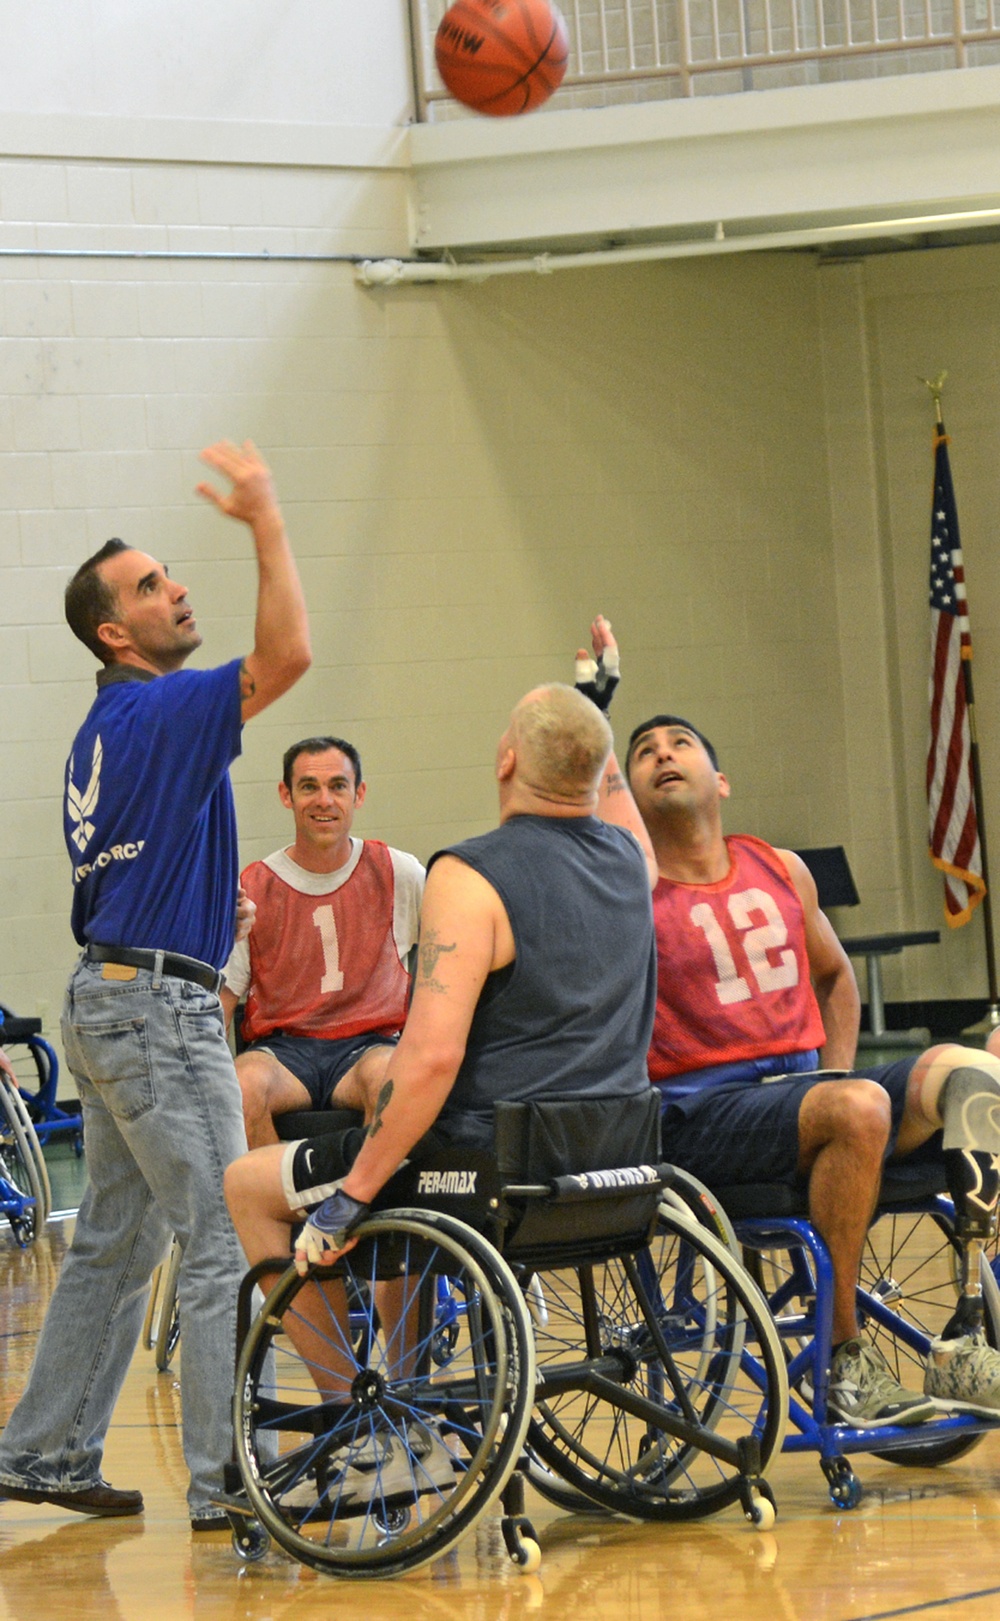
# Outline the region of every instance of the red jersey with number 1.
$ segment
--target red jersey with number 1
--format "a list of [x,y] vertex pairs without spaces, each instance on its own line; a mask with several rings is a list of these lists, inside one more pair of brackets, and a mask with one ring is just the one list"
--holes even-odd
[[727,877],[711,885],[687,884],[660,878],[653,896],[658,962],[658,995],[648,1073],[654,1082],[712,1066],[821,1048],[826,1040],[819,1008],[811,984],[802,903],[781,859],[772,847],[753,837],[744,835],[726,838],[731,865]]
[[241,882],[258,909],[249,940],[235,947],[225,970],[226,983],[237,997],[247,996],[242,1032],[247,1042],[261,1039],[277,1029],[294,1036],[340,1039],[368,1032],[395,1034],[404,1024],[410,979],[405,958],[417,938],[424,872],[416,858],[377,841],[352,839],[352,853],[346,865],[332,874],[307,873],[282,850],[245,868]]

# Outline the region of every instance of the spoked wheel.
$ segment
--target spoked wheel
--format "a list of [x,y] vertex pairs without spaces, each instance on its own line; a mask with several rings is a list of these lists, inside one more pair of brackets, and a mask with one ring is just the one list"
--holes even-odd
[[34,1204],[7,1212],[15,1238],[22,1247],[32,1242],[42,1230],[51,1210],[51,1193],[47,1170],[35,1132],[17,1089],[0,1075],[0,1172],[18,1195],[35,1200]]
[[[690,1173],[674,1166],[671,1186],[663,1192],[662,1203],[669,1210],[675,1210],[694,1218],[724,1245],[738,1262],[742,1260],[742,1251],[728,1216],[704,1184]],[[541,1496],[567,1512],[594,1514],[601,1506],[590,1497],[572,1487],[558,1474],[549,1469],[529,1448],[524,1463],[524,1474]],[[547,1312],[544,1281],[534,1274],[525,1285],[525,1295],[531,1317],[542,1326]]]
[[746,1458],[756,1456],[753,1473],[759,1475],[779,1448],[785,1424],[788,1391],[782,1349],[765,1304],[748,1274],[716,1237],[685,1214],[663,1206],[652,1244],[638,1255],[544,1274],[548,1321],[534,1330],[540,1384],[527,1442],[531,1451],[569,1486],[608,1509],[646,1520],[698,1518],[740,1499],[747,1485]]
[[[940,1334],[955,1311],[958,1295],[958,1246],[954,1236],[950,1201],[941,1198],[934,1213],[895,1212],[884,1214],[869,1231],[861,1270],[862,1321],[867,1335],[883,1354],[896,1377],[909,1389],[923,1390],[924,1364],[930,1340]],[[932,1467],[962,1457],[982,1441],[983,1433],[931,1438],[875,1454],[899,1465]],[[987,1254],[983,1256],[982,1280],[985,1334],[989,1345],[1000,1346],[1000,1292]],[[887,1309],[906,1326],[908,1339],[880,1319]]]
[[[273,1288],[248,1334],[239,1358],[234,1414],[240,1470],[253,1514],[279,1545],[305,1563],[345,1576],[387,1576],[413,1569],[447,1551],[481,1516],[504,1486],[521,1452],[534,1394],[534,1355],[529,1317],[511,1272],[492,1246],[463,1223],[436,1214],[392,1210],[369,1218],[358,1228],[359,1245],[328,1270],[301,1278],[291,1268]],[[443,1359],[436,1295],[438,1278],[446,1277],[463,1306]]]

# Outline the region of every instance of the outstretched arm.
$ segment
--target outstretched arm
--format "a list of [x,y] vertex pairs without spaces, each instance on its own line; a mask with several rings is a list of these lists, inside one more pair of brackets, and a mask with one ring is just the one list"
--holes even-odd
[[242,661],[242,720],[249,720],[281,696],[310,667],[311,653],[308,621],[303,592],[274,489],[271,473],[253,444],[247,440],[241,448],[225,440],[202,451],[200,459],[231,480],[232,488],[226,495],[207,482],[198,483],[197,492],[228,516],[248,524],[256,547],[259,576],[254,650]]
[[[576,657],[576,689],[592,699],[605,714],[609,709],[612,695],[618,684],[620,666],[618,645],[608,620],[600,613],[591,625],[593,660],[589,658],[585,649],[578,649]],[[605,768],[598,794],[597,816],[605,822],[624,827],[634,835],[645,857],[651,888],[655,888],[659,876],[652,844],[627,782],[612,751]],[[604,685],[600,685],[602,671],[606,678]]]
[[849,1069],[854,1066],[860,1022],[860,998],[852,966],[829,921],[819,906],[815,881],[802,859],[790,850],[777,850],[778,854],[785,866],[802,903],[805,921],[806,947],[812,981],[823,1022],[826,1038],[821,1054],[823,1068]]

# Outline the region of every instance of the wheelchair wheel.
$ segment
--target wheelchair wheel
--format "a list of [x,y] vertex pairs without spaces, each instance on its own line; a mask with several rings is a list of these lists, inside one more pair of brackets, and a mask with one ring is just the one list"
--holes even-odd
[[7,1096],[20,1123],[22,1134],[32,1162],[40,1194],[39,1204],[42,1211],[41,1224],[47,1223],[52,1211],[52,1195],[49,1175],[42,1147],[37,1135],[29,1108],[19,1089],[8,1086]]
[[[739,1263],[742,1258],[742,1251],[728,1216],[703,1183],[689,1172],[673,1167],[674,1181],[669,1189],[664,1190],[663,1203],[669,1208],[692,1216],[727,1248]],[[594,1513],[599,1507],[593,1500],[568,1485],[559,1475],[552,1472],[529,1448],[523,1464],[525,1476],[542,1497],[569,1513]],[[531,1316],[537,1320],[546,1309],[543,1282],[535,1275],[524,1290]]]
[[[956,1308],[958,1287],[957,1246],[953,1231],[950,1202],[942,1197],[933,1213],[885,1213],[869,1232],[860,1276],[862,1321],[868,1335],[885,1356],[897,1378],[909,1388],[923,1389],[924,1360],[929,1341],[940,1334]],[[983,1440],[983,1433],[921,1441],[874,1455],[902,1466],[933,1467],[963,1457]],[[1000,1347],[1000,1291],[986,1251],[981,1272],[985,1334],[989,1344]],[[882,1320],[886,1310],[904,1324],[904,1333],[895,1333],[892,1321]]]
[[153,1336],[154,1364],[159,1372],[167,1371],[180,1339],[180,1320],[178,1296],[178,1281],[182,1255],[180,1243],[174,1238],[161,1269],[157,1295],[158,1312]]
[[746,1271],[711,1233],[684,1213],[663,1206],[651,1246],[637,1255],[544,1273],[548,1322],[535,1328],[539,1386],[527,1440],[530,1451],[569,1486],[609,1510],[642,1519],[688,1519],[714,1512],[741,1498],[746,1487],[745,1445],[757,1456],[752,1473],[759,1476],[780,1447],[787,1411],[787,1381],[780,1343],[764,1301]]
[[[265,1531],[294,1558],[338,1576],[373,1577],[401,1574],[443,1554],[478,1521],[504,1486],[521,1453],[535,1389],[531,1323],[520,1291],[506,1263],[484,1239],[460,1222],[433,1212],[391,1211],[371,1216],[358,1227],[359,1243],[333,1267],[301,1278],[291,1268],[271,1290],[240,1351],[234,1409],[237,1457],[250,1508]],[[443,1361],[435,1303],[437,1279],[445,1276],[464,1306]],[[357,1315],[364,1308],[373,1320],[360,1332]],[[385,1303],[388,1289],[394,1290],[392,1312]],[[381,1292],[380,1323],[373,1303]]]
[[17,1092],[4,1078],[0,1076],[0,1173],[20,1196],[34,1199],[35,1203],[20,1211],[9,1211],[8,1218],[16,1240],[23,1247],[34,1241],[44,1227],[51,1209],[51,1194],[46,1167],[32,1126]]

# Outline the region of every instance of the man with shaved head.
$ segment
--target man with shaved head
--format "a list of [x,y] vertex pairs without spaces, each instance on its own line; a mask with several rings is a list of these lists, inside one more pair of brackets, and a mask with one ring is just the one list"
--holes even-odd
[[288,1252],[291,1226],[314,1210],[297,1243],[298,1261],[327,1259],[413,1147],[432,1132],[434,1144],[491,1145],[495,1103],[572,1094],[625,1098],[649,1091],[646,1058],[655,1002],[655,964],[650,893],[656,875],[651,845],[614,757],[609,722],[589,700],[568,686],[548,685],[529,692],[515,708],[498,745],[495,768],[500,814],[498,828],[438,852],[428,864],[413,1001],[368,1133],[346,1175],[342,1144],[332,1138],[260,1148],[229,1166],[225,1186],[235,1225],[251,1262]]

